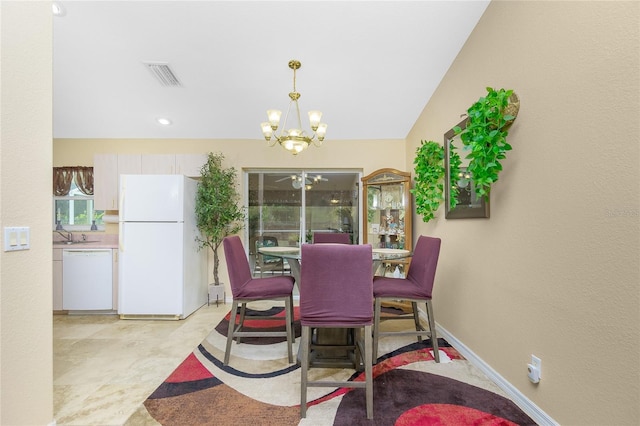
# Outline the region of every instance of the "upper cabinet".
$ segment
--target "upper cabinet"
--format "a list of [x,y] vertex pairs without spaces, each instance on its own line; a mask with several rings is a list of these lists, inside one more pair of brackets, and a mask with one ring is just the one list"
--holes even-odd
[[137,154],[120,155],[114,154],[98,154],[94,156],[94,210],[118,210],[119,174],[141,174],[141,155]]
[[411,174],[393,169],[380,169],[363,178],[364,243],[369,243],[375,248],[391,248],[412,250],[412,229],[411,225],[412,211],[412,200],[410,192]]
[[191,177],[200,177],[200,170],[207,160],[207,154],[159,154],[155,155],[142,155],[141,162],[141,174],[179,174]]
[[143,155],[141,159],[141,174],[175,174],[175,155],[169,154],[164,155]]
[[202,176],[200,172],[202,167],[207,161],[207,154],[175,154],[175,174],[181,174],[190,177],[198,177]]
[[207,154],[96,154],[94,158],[94,209],[99,210],[118,210],[119,176],[123,174],[180,174],[191,177],[199,177],[201,167],[207,162]]

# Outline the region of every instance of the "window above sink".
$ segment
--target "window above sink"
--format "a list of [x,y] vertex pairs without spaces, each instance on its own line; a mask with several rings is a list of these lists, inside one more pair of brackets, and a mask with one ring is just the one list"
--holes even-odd
[[59,224],[65,231],[90,231],[95,220],[96,230],[103,231],[104,229],[103,216],[105,211],[99,210],[94,210],[94,199],[93,195],[85,195],[76,184],[75,179],[73,179],[68,194],[63,196],[53,196],[53,203],[52,226],[55,231]]

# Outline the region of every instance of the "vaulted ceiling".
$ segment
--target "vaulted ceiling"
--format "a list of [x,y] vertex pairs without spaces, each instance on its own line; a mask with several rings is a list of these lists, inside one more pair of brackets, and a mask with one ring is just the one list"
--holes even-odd
[[[481,1],[59,1],[65,13],[54,18],[54,138],[201,138],[262,139],[259,123],[266,120],[266,109],[273,108],[287,110],[294,75],[288,66],[289,59],[298,59],[303,65],[297,72],[296,89],[301,93],[300,104],[303,122],[306,127],[306,110],[320,109],[328,126],[327,139],[404,139],[490,2]],[[167,63],[180,83],[179,87],[163,86],[143,63]],[[160,117],[170,118],[172,125],[162,127],[155,120]]]

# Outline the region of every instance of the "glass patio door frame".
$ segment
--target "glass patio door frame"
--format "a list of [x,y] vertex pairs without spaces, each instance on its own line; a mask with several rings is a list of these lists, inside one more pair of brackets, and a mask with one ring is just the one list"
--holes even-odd
[[[352,169],[267,169],[254,168],[250,169],[243,169],[243,201],[249,212],[250,204],[250,175],[258,173],[258,192],[257,197],[260,207],[264,200],[264,174],[282,174],[283,179],[289,176],[301,176],[301,182],[313,181],[315,177],[322,176],[328,179],[326,191],[331,192],[331,175],[342,174],[354,174],[355,188],[352,189],[356,198],[353,202],[351,208],[357,211],[355,218],[357,222],[353,228],[353,233],[356,239],[356,243],[362,243],[362,202],[362,187],[359,183],[362,176],[362,170]],[[300,191],[298,242],[307,242],[307,209],[312,206],[307,206],[307,192],[304,184],[296,191]],[[250,217],[248,213],[245,220],[244,234],[245,240],[249,246],[253,237],[250,227]],[[264,225],[263,209],[259,208],[259,223],[256,235],[262,236],[266,231]],[[250,254],[254,249],[247,247]]]

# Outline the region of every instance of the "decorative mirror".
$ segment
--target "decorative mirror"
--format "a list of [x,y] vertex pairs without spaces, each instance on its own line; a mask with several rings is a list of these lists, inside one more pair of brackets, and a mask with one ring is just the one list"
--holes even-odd
[[[489,201],[477,195],[475,189],[473,178],[467,171],[469,161],[466,157],[465,147],[458,133],[457,136],[454,127],[444,134],[445,164],[445,217],[448,219],[471,218],[489,218]],[[456,126],[463,130],[466,128],[467,120],[466,118]],[[458,202],[452,203],[454,199]]]

